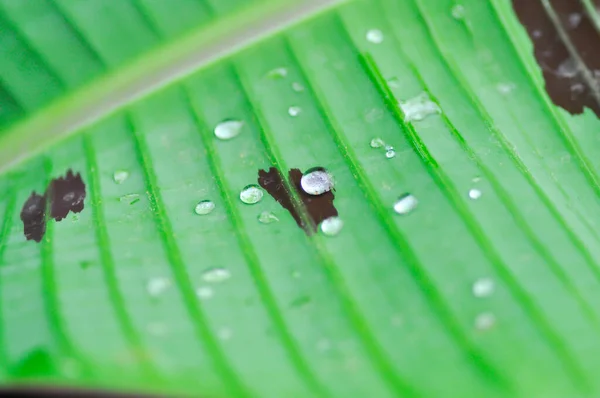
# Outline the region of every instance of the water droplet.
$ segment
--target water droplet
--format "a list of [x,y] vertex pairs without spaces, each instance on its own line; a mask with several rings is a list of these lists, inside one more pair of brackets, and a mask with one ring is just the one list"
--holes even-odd
[[324,220],[320,223],[320,228],[323,233],[328,236],[336,236],[342,230],[344,223],[340,218],[336,216],[332,216]]
[[494,281],[489,278],[481,278],[474,282],[472,289],[473,295],[476,297],[481,298],[490,296],[493,292],[495,287]]
[[217,138],[223,140],[228,140],[233,138],[239,135],[244,125],[244,121],[234,120],[228,120],[223,121],[216,126],[214,130],[214,133]]
[[496,318],[493,313],[485,312],[480,314],[475,318],[475,328],[482,331],[488,330],[494,326],[496,322]]
[[392,77],[386,80],[387,85],[391,88],[399,88],[401,87],[400,80],[396,77]]
[[386,151],[385,155],[387,159],[390,159],[395,157],[396,155],[396,153],[393,147],[388,145],[389,146],[385,146],[385,151]]
[[266,211],[264,211],[260,213],[258,217],[258,221],[263,224],[270,224],[279,221],[279,220],[272,212]]
[[516,85],[515,84],[511,82],[512,83],[499,83],[496,85],[496,89],[502,94],[508,94],[512,92],[516,87]]
[[384,40],[384,36],[382,31],[378,29],[370,29],[366,34],[366,39],[370,42],[375,44],[379,44],[380,43]]
[[214,293],[213,289],[212,288],[207,286],[202,286],[204,287],[198,287],[196,290],[196,294],[198,298],[203,299],[209,299],[213,297]]
[[441,109],[436,103],[432,101],[427,93],[424,92],[415,97],[405,101],[400,101],[399,104],[404,115],[405,121],[420,121],[426,118],[427,116],[441,113]]
[[370,142],[371,149],[372,148],[380,148],[385,146],[385,142],[380,138],[376,137],[378,138],[373,138]]
[[537,29],[532,32],[532,36],[535,38],[541,38],[543,36],[543,32],[540,30]]
[[250,204],[254,204],[259,202],[263,197],[263,190],[255,184],[250,184],[243,188],[243,189],[240,193],[240,199],[243,203]]
[[211,268],[203,272],[203,277],[202,275],[204,281],[210,283],[217,283],[225,281],[231,277],[230,271],[224,268]]
[[215,205],[212,201],[208,200],[202,200],[196,205],[194,210],[197,215],[205,215],[210,213],[215,209]]
[[166,278],[162,277],[157,277],[148,281],[146,288],[149,295],[153,297],[157,297],[169,288],[171,284],[170,280]]
[[129,176],[129,172],[125,170],[118,170],[113,173],[113,179],[116,184],[122,184]]
[[480,198],[482,196],[482,192],[478,189],[477,189],[474,188],[469,190],[468,195],[471,199],[475,200]]
[[570,13],[568,17],[568,26],[570,29],[574,29],[578,27],[582,19],[582,14],[578,13]]
[[219,339],[223,341],[229,340],[231,339],[233,335],[233,331],[230,328],[224,327],[220,329],[219,329],[217,333]]
[[324,168],[317,167],[308,170],[301,178],[300,184],[303,190],[307,193],[311,195],[320,195],[331,190],[334,186],[334,182],[332,177]]
[[575,60],[573,58],[569,57],[564,61],[560,64],[556,72],[560,77],[567,78],[571,78],[575,77],[578,73],[578,67]]
[[270,78],[283,78],[287,76],[288,72],[288,70],[287,69],[283,67],[281,67],[273,69],[267,73],[267,76]]
[[395,202],[393,207],[395,212],[402,215],[407,214],[411,212],[416,208],[418,204],[418,200],[414,195],[410,194],[404,194]]
[[129,204],[131,205],[136,203],[140,201],[139,194],[135,193],[131,193],[133,194],[127,194],[120,197],[119,200],[120,202],[124,202]]
[[463,19],[465,15],[465,9],[463,5],[458,4],[453,7],[452,8],[451,13],[453,18],[458,19]]
[[301,112],[302,110],[300,107],[296,106],[292,106],[288,108],[288,114],[293,117],[294,117],[298,116]]
[[75,197],[75,193],[73,192],[67,192],[63,197],[63,201],[67,202],[71,202]]
[[301,84],[297,82],[293,82],[292,85],[292,89],[297,92],[301,92],[305,90],[305,87]]
[[572,85],[571,84],[570,89],[572,94],[576,96],[581,95],[585,90],[585,85],[581,83],[576,83]]

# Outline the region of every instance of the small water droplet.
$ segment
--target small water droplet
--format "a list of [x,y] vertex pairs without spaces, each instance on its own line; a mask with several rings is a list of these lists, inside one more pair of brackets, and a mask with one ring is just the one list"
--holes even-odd
[[228,140],[234,138],[239,135],[244,125],[243,121],[227,119],[218,124],[215,128],[214,133],[217,138],[223,140]]
[[211,268],[205,271],[204,271],[202,276],[204,281],[210,283],[217,283],[225,281],[231,277],[230,271],[225,268]]
[[156,297],[160,295],[170,287],[171,283],[169,279],[162,277],[156,277],[148,281],[146,288],[149,295],[153,297]]
[[458,20],[459,19],[463,19],[465,15],[465,9],[463,5],[458,4],[454,6],[453,6],[451,11],[452,17]]
[[370,142],[371,149],[372,148],[380,148],[385,146],[385,142],[380,138],[376,137],[378,138],[373,138]]
[[302,111],[302,110],[300,107],[296,106],[292,106],[288,108],[288,113],[290,116],[295,117],[299,115]]
[[320,228],[323,234],[329,236],[335,236],[339,234],[343,227],[344,223],[340,218],[336,216],[332,216],[324,220],[320,224]]
[[570,13],[568,17],[568,26],[570,29],[574,29],[578,27],[581,22],[582,18],[582,14],[578,13]]
[[585,85],[581,83],[576,83],[570,86],[571,93],[575,96],[581,95],[585,90]]
[[401,87],[400,80],[396,77],[392,77],[386,80],[387,85],[391,88],[399,88]]
[[365,120],[369,123],[373,123],[378,120],[382,118],[384,114],[383,110],[378,108],[374,108],[365,112]]
[[424,92],[415,97],[405,101],[400,101],[399,105],[404,115],[405,121],[420,121],[431,115],[441,113],[441,109],[436,103],[432,101],[427,93]]
[[258,217],[258,221],[263,224],[270,224],[279,221],[279,220],[272,212],[268,211],[264,211],[260,213]]
[[308,170],[301,178],[300,184],[303,190],[307,193],[311,195],[320,195],[331,190],[334,186],[334,182],[332,177],[324,168],[319,167]]
[[219,329],[217,333],[219,339],[223,341],[226,341],[231,339],[233,335],[233,331],[230,328],[224,327],[220,329]]
[[197,215],[205,215],[210,213],[215,209],[215,205],[212,201],[208,200],[202,200],[196,205],[194,210]]
[[73,192],[67,192],[63,197],[63,201],[68,202],[72,201],[75,197],[75,193]]
[[127,194],[120,197],[119,200],[120,202],[124,202],[129,204],[131,205],[136,203],[140,201],[139,194],[135,193],[131,193],[133,194]]
[[240,199],[243,203],[250,204],[254,204],[260,202],[263,197],[263,190],[258,186],[254,184],[250,184],[243,188],[243,189],[240,193]]
[[474,188],[469,190],[468,195],[471,199],[475,200],[480,198],[482,196],[482,192],[478,189],[477,189]]
[[475,319],[475,328],[482,331],[488,330],[492,328],[495,324],[496,322],[496,318],[493,313],[486,312],[479,314]]
[[288,72],[288,70],[287,69],[283,67],[281,67],[273,69],[267,73],[267,76],[270,78],[283,78],[287,76]]
[[116,184],[121,184],[126,180],[127,180],[129,176],[129,172],[125,170],[116,170],[113,174],[113,179]]
[[489,278],[480,278],[474,282],[472,288],[472,292],[475,297],[481,298],[490,296],[493,292],[495,287],[494,281]]
[[472,181],[473,183],[477,183],[481,181],[481,177],[479,176],[475,176],[477,177],[473,177]]
[[292,89],[296,92],[301,92],[305,90],[305,87],[301,84],[298,82],[293,82],[291,86],[292,86]]
[[556,72],[560,77],[567,78],[571,78],[575,77],[578,73],[578,67],[575,60],[573,58],[569,57],[564,61],[560,64]]
[[394,149],[392,148],[386,150],[385,157],[388,159],[394,158],[396,155],[396,153]]
[[496,89],[502,94],[506,94],[504,95],[511,93],[516,87],[517,86],[513,83],[511,82],[509,83],[499,83],[496,85]]
[[203,299],[209,299],[213,297],[214,296],[214,292],[212,288],[207,286],[202,286],[204,287],[198,287],[196,290],[196,294],[198,298]]
[[382,43],[384,39],[384,36],[382,31],[378,29],[370,29],[366,34],[366,39],[370,42],[376,44]]
[[537,38],[541,38],[543,36],[543,32],[541,30],[537,29],[532,32],[532,36],[537,39]]
[[393,208],[396,213],[402,215],[407,214],[411,212],[416,208],[418,204],[418,200],[414,195],[410,194],[404,194],[395,202]]

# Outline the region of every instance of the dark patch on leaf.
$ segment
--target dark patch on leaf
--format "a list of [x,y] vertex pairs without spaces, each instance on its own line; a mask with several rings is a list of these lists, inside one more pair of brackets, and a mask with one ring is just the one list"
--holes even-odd
[[[569,52],[567,46],[561,37],[548,12],[540,1],[526,0],[513,0],[513,5],[519,19],[526,29],[534,45],[534,51],[535,57],[542,70],[546,85],[546,91],[554,103],[572,114],[582,114],[584,106],[590,109],[600,118],[600,105],[598,94],[600,87],[600,36],[594,26],[593,21],[583,6],[583,2],[571,0],[554,0],[550,1],[552,8],[559,19],[559,23],[571,42],[583,64],[579,65]],[[589,72],[588,79],[583,72],[586,68]]]
[[23,223],[25,236],[27,240],[33,240],[39,243],[45,234],[46,228],[46,199],[45,195],[40,195],[35,192],[33,192],[24,204],[20,214],[20,217]]
[[68,170],[65,177],[60,177],[52,180],[43,196],[35,192],[27,199],[23,206],[20,216],[24,226],[24,233],[27,240],[33,240],[39,243],[42,239],[46,230],[46,223],[48,219],[54,219],[59,222],[68,216],[69,212],[80,213],[84,208],[84,200],[86,196],[85,185],[79,173],[74,175],[72,171]]
[[318,225],[327,218],[339,215],[333,203],[335,197],[332,191],[316,196],[308,194],[302,190],[300,183],[303,173],[298,169],[290,169],[289,174],[290,184],[301,201],[310,219],[308,225],[304,221],[298,212],[291,194],[288,191],[283,181],[281,174],[277,168],[271,167],[269,171],[259,170],[258,175],[258,183],[264,189],[279,203],[290,213],[298,225],[309,235],[315,233]]

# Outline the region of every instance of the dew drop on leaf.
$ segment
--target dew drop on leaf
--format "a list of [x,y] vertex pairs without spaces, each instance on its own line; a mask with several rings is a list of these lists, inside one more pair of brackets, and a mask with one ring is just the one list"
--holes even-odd
[[331,190],[334,185],[333,177],[323,168],[319,167],[310,169],[301,177],[300,184],[304,192],[311,195],[320,195]]
[[239,135],[244,125],[244,121],[234,120],[229,119],[223,121],[216,126],[214,130],[214,133],[217,138],[223,140],[228,140],[234,138]]
[[290,116],[295,117],[299,115],[302,111],[302,110],[300,107],[296,106],[292,106],[288,108],[288,113]]
[[215,203],[209,200],[202,200],[196,205],[194,210],[197,215],[205,215],[211,213],[215,208]]
[[496,317],[492,313],[488,312],[484,312],[476,316],[474,323],[476,329],[482,331],[488,330],[490,329],[495,325],[496,321]]
[[385,146],[385,143],[381,138],[377,137],[375,138],[373,138],[370,142],[370,147],[373,148],[380,148]]
[[488,297],[493,293],[495,287],[493,279],[488,278],[480,278],[474,282],[472,288],[472,292],[474,296],[479,298]]
[[129,172],[125,170],[116,170],[113,174],[113,179],[116,184],[121,184],[126,181],[129,176]]
[[498,92],[504,95],[510,94],[515,88],[516,87],[514,83],[498,83],[496,86]]
[[407,214],[411,212],[416,208],[418,204],[418,200],[414,195],[410,194],[404,194],[395,202],[393,208],[396,213],[402,215]]
[[396,153],[393,147],[391,146],[386,146],[385,148],[386,154],[385,152],[385,157],[388,159],[394,158],[396,155]]
[[217,332],[218,338],[223,341],[226,341],[231,339],[233,335],[233,331],[229,328],[225,327],[223,327]]
[[383,42],[384,38],[384,36],[381,30],[377,29],[370,29],[366,34],[366,39],[370,42],[376,44]]
[[264,211],[260,213],[258,217],[258,221],[263,224],[270,224],[279,221],[279,220],[272,212],[268,211]]
[[270,78],[283,78],[287,76],[288,72],[288,70],[287,69],[283,67],[281,67],[273,69],[267,73],[267,76]]
[[149,295],[153,297],[156,297],[162,294],[166,290],[170,287],[171,283],[169,279],[162,277],[156,277],[148,281],[146,288]]
[[404,115],[405,121],[420,121],[431,115],[441,113],[441,108],[433,101],[432,101],[427,93],[423,92],[417,96],[408,100],[399,102],[400,107]]
[[263,197],[263,190],[255,184],[245,186],[240,193],[240,199],[243,203],[250,204],[254,204],[259,202]]
[[230,271],[224,268],[211,268],[205,271],[204,270],[202,277],[205,282],[213,283],[217,283],[225,281],[231,277]]
[[301,84],[298,82],[293,82],[291,86],[292,86],[292,89],[296,92],[301,92],[305,90],[305,87]]
[[468,193],[469,198],[473,199],[474,200],[478,199],[482,196],[482,192],[478,189],[472,188],[474,189],[470,189]]
[[463,19],[465,15],[465,9],[463,5],[458,4],[454,6],[451,11],[452,17],[458,20],[461,19]]
[[339,234],[342,229],[344,224],[342,220],[337,216],[333,216],[321,221],[320,228],[323,234],[329,236],[335,236]]

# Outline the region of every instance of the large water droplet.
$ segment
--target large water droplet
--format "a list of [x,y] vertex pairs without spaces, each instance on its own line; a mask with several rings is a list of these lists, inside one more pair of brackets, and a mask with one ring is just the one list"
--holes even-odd
[[472,289],[473,295],[476,297],[481,298],[490,296],[493,292],[495,287],[493,279],[487,278],[481,278],[474,282]]
[[290,116],[295,117],[299,115],[302,111],[302,110],[300,107],[296,106],[292,106],[288,108],[288,113]]
[[332,216],[324,220],[320,224],[320,228],[323,234],[330,236],[334,236],[338,234],[342,230],[344,223],[340,218],[336,216]]
[[402,215],[407,214],[411,212],[416,208],[418,204],[418,200],[414,195],[410,194],[404,194],[395,202],[393,207],[395,212]]
[[171,283],[169,279],[162,277],[157,277],[148,281],[146,288],[149,295],[153,297],[157,297],[170,287]]
[[211,268],[205,271],[204,270],[202,277],[205,282],[213,283],[217,283],[225,281],[231,277],[230,271],[224,268]]
[[264,211],[260,213],[258,217],[258,221],[263,224],[270,224],[279,221],[279,220],[272,212],[266,211]]
[[482,196],[482,192],[478,189],[474,188],[469,190],[468,195],[471,199],[475,200],[480,198]]
[[254,204],[259,202],[263,197],[263,191],[258,185],[252,184],[243,188],[243,189],[240,193],[240,199],[243,203],[250,204]]
[[281,67],[273,69],[267,73],[267,76],[271,78],[283,78],[287,76],[288,72],[288,70],[287,69],[283,67]]
[[331,190],[334,186],[334,182],[332,177],[324,168],[316,168],[310,169],[303,175],[301,179],[300,184],[303,190],[307,193],[311,195],[320,195]]
[[114,172],[113,177],[114,182],[118,184],[122,184],[129,176],[130,175],[128,171],[124,170],[118,170]]
[[305,90],[305,87],[301,84],[297,82],[293,82],[292,85],[291,84],[293,90],[297,92],[301,92]]
[[404,115],[405,121],[420,121],[426,118],[427,116],[441,113],[441,108],[433,101],[432,101],[427,93],[424,92],[415,97],[405,101],[400,101],[399,104]]
[[233,138],[239,135],[244,125],[244,121],[234,120],[224,120],[215,127],[214,132],[215,136],[219,139],[224,140],[228,140]]
[[205,215],[210,213],[215,209],[215,205],[212,201],[208,200],[202,200],[196,205],[194,210],[196,214],[201,215]]
[[371,139],[370,144],[371,148],[380,148],[385,146],[385,142],[380,138],[378,137]]
[[475,328],[481,331],[489,330],[490,329],[494,326],[496,322],[496,318],[493,313],[486,312],[479,314],[475,319]]
[[380,43],[384,40],[384,36],[382,31],[378,29],[370,29],[366,34],[366,39],[370,42],[375,44],[379,44]]
[[465,15],[465,9],[463,5],[458,4],[453,7],[452,8],[451,13],[454,19],[463,19]]
[[204,300],[205,299],[209,299],[213,297],[214,293],[213,289],[212,288],[207,286],[202,286],[204,287],[199,287],[196,289],[196,293],[197,297]]

